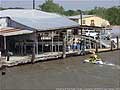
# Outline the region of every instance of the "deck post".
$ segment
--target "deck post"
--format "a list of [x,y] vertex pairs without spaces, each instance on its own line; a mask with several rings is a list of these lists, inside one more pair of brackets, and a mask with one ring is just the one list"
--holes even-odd
[[[80,18],[81,26],[82,26],[83,22],[82,13],[81,9],[80,12],[80,16],[81,20]],[[81,28],[81,35],[83,35],[83,32],[82,27]]]
[[36,49],[36,53],[38,56],[38,39],[36,31],[35,34],[35,43],[36,47],[35,45]]
[[33,65],[35,58],[35,43],[33,42],[32,54],[31,62]]
[[111,52],[113,49],[113,41],[111,41]]
[[24,42],[24,55],[26,55],[26,42]]
[[67,34],[63,33],[63,58],[66,58],[66,35]]
[[44,49],[43,42],[43,38],[44,34],[42,32],[42,38],[41,36],[42,42],[42,54],[43,52],[43,47]]
[[90,50],[92,47],[92,41],[90,39]]
[[6,36],[4,36],[4,50],[6,50]]
[[119,37],[118,36],[116,37],[117,41],[117,49],[119,49]]
[[58,53],[59,51],[59,35],[60,33],[58,31]]
[[55,53],[56,51],[56,43],[55,45]]
[[0,53],[0,60],[1,62],[1,58],[2,54],[1,56],[1,50]]
[[66,30],[66,38],[67,42],[66,40],[68,46],[68,30]]
[[53,41],[54,35],[53,37],[54,32],[52,30],[52,53],[53,51]]
[[84,45],[84,49],[86,49],[87,44],[87,40],[85,36],[84,40],[85,38]]
[[111,52],[113,49],[113,41],[111,41]]
[[98,52],[98,43],[97,40],[95,44],[97,45],[95,45],[96,51],[97,54]]
[[101,43],[102,39],[101,34],[101,30],[100,32],[100,36],[99,34],[100,40],[99,38],[100,45],[101,50],[102,48],[102,44]]
[[36,53],[38,56],[38,47],[39,49],[38,44],[38,40],[36,43]]
[[[38,48],[36,47],[36,41],[38,40],[36,39],[37,37],[36,37],[36,32],[33,33],[34,39],[33,39],[32,58],[31,58],[31,62],[33,64],[35,59],[35,55],[38,50]],[[37,48],[37,49],[36,48]]]
[[6,41],[6,36],[3,37],[4,41],[4,45],[5,55],[5,58],[7,54],[7,50]]
[[89,49],[91,49],[91,44],[90,35],[89,38]]
[[21,42],[21,55],[23,56],[24,55],[23,52],[23,42]]

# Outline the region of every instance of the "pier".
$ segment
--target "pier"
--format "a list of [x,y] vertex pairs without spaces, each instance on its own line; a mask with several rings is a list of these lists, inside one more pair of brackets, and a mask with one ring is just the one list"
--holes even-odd
[[[2,57],[2,60],[0,62],[0,69],[4,64],[4,66],[9,67],[15,66],[18,65],[27,64],[31,63],[32,55],[27,55],[29,56],[10,56],[9,62],[8,60],[7,62],[7,57]],[[34,63],[37,62],[50,60],[59,59],[60,61],[60,57],[62,61],[63,56],[63,52],[45,52],[47,53],[39,54],[35,55],[34,62]],[[81,52],[79,51],[68,51],[70,52],[66,52],[65,54],[67,57],[71,56],[75,57],[76,56],[80,56],[81,54]],[[106,48],[108,49],[98,49],[98,52],[111,52],[111,48]],[[91,52],[92,51],[96,51],[96,49],[86,49],[85,52],[86,54],[90,54]],[[119,50],[117,48],[113,48],[112,50]]]
[[[34,10],[4,10],[6,11],[1,11],[2,16],[0,19],[3,23],[1,23],[2,25],[3,26],[7,24],[11,24],[9,26],[0,28],[0,50],[1,54],[0,61],[0,67],[5,66],[15,66],[20,64],[33,63],[40,61],[46,61],[44,60],[54,59],[65,58],[69,56],[78,55],[76,56],[87,54],[85,53],[90,53],[94,50],[96,53],[109,50],[111,51],[115,49],[116,50],[120,49],[119,44],[119,37],[116,37],[114,41],[109,37],[105,35],[105,29],[106,28],[92,25],[79,25],[79,24],[64,17],[57,15],[49,13],[46,13],[42,11]],[[90,34],[86,33],[92,31],[96,35],[92,36]],[[10,17],[5,17],[7,15]],[[27,16],[31,17],[33,18],[27,18],[29,17]],[[30,22],[31,23],[26,23],[26,22]],[[18,12],[20,13],[22,14],[18,14]],[[7,22],[10,21],[11,23]]]
[[[18,51],[12,51],[17,55],[9,55],[9,59],[8,56],[1,56],[0,63],[0,67],[4,66],[9,67],[23,64],[32,63],[49,60],[55,59],[64,58],[71,56],[78,56],[83,55],[83,51],[85,55],[86,54],[90,54],[93,51],[97,52],[96,53],[109,51],[118,50],[120,49],[120,44],[119,37],[117,37],[113,40],[117,42],[114,42],[113,44],[112,40],[105,40],[101,38],[99,39],[94,39],[93,37],[79,34],[75,35],[71,34],[72,30],[69,30],[65,32],[61,31],[57,32],[56,31],[48,32],[41,32],[36,34],[38,35],[40,35],[40,37],[39,37],[37,42],[35,38],[35,42],[26,42],[25,40],[22,42],[16,42],[15,44],[16,46],[14,47],[18,47],[17,50]],[[84,42],[82,48],[78,48],[77,44],[73,44],[73,42],[77,43],[77,40],[84,40]],[[29,35],[23,35],[15,38],[18,39],[25,39],[23,38]],[[9,40],[14,38],[10,37]],[[27,48],[31,49],[31,51],[27,49]],[[34,36],[35,34],[31,34]],[[49,35],[54,34],[51,36]],[[84,51],[83,49],[84,47]],[[13,50],[15,50],[14,48]],[[27,54],[28,52],[28,56]]]

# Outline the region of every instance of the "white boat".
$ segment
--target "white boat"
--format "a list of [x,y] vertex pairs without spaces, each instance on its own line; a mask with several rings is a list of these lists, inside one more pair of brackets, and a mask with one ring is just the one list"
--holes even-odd
[[97,64],[104,64],[104,63],[101,59],[97,59],[97,60],[93,62],[89,59],[84,60],[84,63],[88,63]]

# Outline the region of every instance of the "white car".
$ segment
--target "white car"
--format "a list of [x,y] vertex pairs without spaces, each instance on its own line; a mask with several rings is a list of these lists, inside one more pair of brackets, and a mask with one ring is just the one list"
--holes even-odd
[[97,37],[98,33],[94,31],[84,31],[86,32],[86,36],[90,36],[95,38],[94,39]]

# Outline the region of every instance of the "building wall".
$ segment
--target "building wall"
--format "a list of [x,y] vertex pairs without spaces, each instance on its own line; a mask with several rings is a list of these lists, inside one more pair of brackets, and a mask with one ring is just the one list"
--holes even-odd
[[36,30],[32,28],[19,23],[20,22],[17,22],[9,18],[3,17],[1,17],[0,20],[0,28],[10,27],[17,28],[25,30]]
[[0,28],[3,28],[7,27],[7,18],[0,18]]
[[[91,24],[92,19],[94,21],[94,25],[97,26],[101,27],[102,26],[106,26],[104,27],[109,26],[110,26],[110,23],[106,20],[96,16],[92,16],[92,17],[83,18],[83,25],[87,25],[90,26]],[[79,24],[81,24],[81,19],[78,20]],[[85,20],[85,24],[84,22]]]

